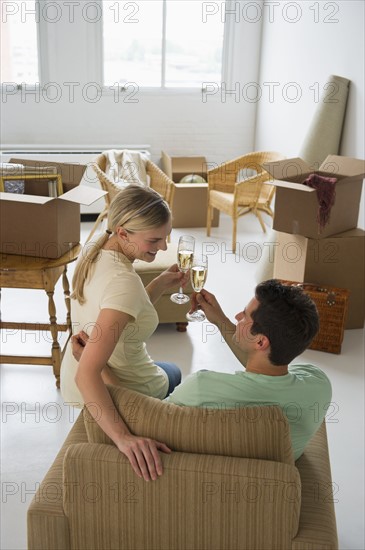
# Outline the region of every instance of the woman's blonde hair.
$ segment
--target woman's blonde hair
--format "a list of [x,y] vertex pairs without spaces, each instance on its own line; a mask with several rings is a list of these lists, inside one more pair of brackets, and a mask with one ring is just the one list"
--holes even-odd
[[107,241],[111,233],[115,232],[118,227],[123,227],[127,231],[131,233],[149,230],[160,227],[168,222],[172,216],[168,205],[158,193],[149,187],[142,187],[138,185],[130,185],[115,196],[110,205],[108,213],[108,224],[107,229],[98,240],[86,244],[82,251],[80,259],[78,261],[72,281],[73,291],[71,298],[76,299],[81,304],[85,303],[84,290],[84,285],[92,266],[97,260],[101,250]]

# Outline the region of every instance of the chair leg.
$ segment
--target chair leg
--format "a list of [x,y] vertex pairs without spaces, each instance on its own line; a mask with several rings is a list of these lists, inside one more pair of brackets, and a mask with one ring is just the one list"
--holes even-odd
[[176,330],[179,332],[186,332],[187,330],[188,323],[186,322],[176,322]]
[[209,203],[207,207],[207,223],[206,221],[207,229],[207,236],[210,236],[211,232],[211,226],[212,212],[212,208]]
[[265,234],[266,232],[266,228],[260,211],[256,209],[254,212],[258,218],[259,221],[262,229]]
[[237,218],[235,217],[233,217],[233,224],[232,243],[232,250],[235,255],[236,252],[236,248],[237,230]]
[[269,204],[264,203],[266,204],[261,204],[259,209],[258,210],[264,211],[266,213],[270,216],[273,217],[274,215],[274,213]]

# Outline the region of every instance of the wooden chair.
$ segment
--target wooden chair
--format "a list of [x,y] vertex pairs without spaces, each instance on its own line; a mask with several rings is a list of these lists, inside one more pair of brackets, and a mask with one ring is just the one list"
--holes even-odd
[[[231,216],[233,221],[232,250],[235,254],[236,246],[237,222],[238,218],[250,212],[254,213],[257,217],[264,232],[267,232],[261,214],[262,210],[273,218],[273,212],[271,208],[271,202],[275,193],[275,186],[263,184],[270,180],[270,175],[262,168],[263,164],[285,159],[281,154],[274,152],[253,152],[222,164],[218,167],[208,171],[208,195],[207,218],[207,235],[210,235],[213,210],[215,208]],[[247,177],[238,182],[242,171],[254,171],[255,175]]]
[[[95,160],[92,166],[96,173],[102,189],[108,193],[104,196],[105,202],[105,207],[98,217],[86,242],[88,242],[94,234],[100,223],[102,223],[107,216],[111,201],[120,190],[120,188],[105,174],[107,158],[103,152]],[[159,193],[169,205],[170,209],[172,209],[172,207],[175,189],[175,185],[169,177],[161,171],[161,169],[151,161],[147,159],[146,166],[146,170],[147,174],[150,178],[150,187]]]

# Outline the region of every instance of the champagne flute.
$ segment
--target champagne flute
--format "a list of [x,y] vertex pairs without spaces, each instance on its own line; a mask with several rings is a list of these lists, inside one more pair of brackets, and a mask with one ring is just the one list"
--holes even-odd
[[[195,238],[187,235],[180,236],[178,247],[177,261],[179,269],[179,271],[186,273],[190,269],[192,261],[195,245]],[[179,292],[172,294],[170,299],[175,303],[180,304],[184,304],[190,301],[190,297],[183,293],[183,288],[180,286]]]
[[[193,260],[190,272],[191,284],[193,288],[196,292],[200,292],[203,288],[205,284],[207,276],[208,264],[208,259],[206,255],[194,255]],[[204,313],[201,309],[198,309],[192,313],[187,313],[186,318],[190,321],[196,321],[200,322],[206,320],[206,317]]]

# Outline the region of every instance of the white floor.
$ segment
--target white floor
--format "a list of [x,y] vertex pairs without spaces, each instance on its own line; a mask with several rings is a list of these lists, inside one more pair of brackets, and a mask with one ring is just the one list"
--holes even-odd
[[[51,367],[41,366],[2,365],[0,370],[2,410],[1,427],[1,460],[2,482],[1,517],[1,550],[26,549],[26,511],[39,483],[48,469],[78,413],[64,404],[56,387]],[[305,352],[299,360],[316,364],[328,374],[333,384],[333,406],[328,412],[327,419],[340,549],[345,550],[364,550],[364,361],[364,330],[346,331],[341,356],[312,351]],[[229,252],[231,224],[228,218],[222,216],[220,228],[213,228],[211,238],[206,238],[204,229],[173,230],[172,242],[183,233],[193,234],[209,256],[209,273],[206,288],[216,294],[227,313],[232,316],[246,305],[253,292],[258,260],[268,236],[263,234],[257,221],[250,215],[240,220],[238,238],[241,245],[240,253],[235,256]],[[185,376],[202,368],[231,372],[241,367],[210,324],[190,324],[187,333],[177,333],[173,325],[160,326],[149,342],[149,353],[157,360],[169,360],[179,364]],[[33,320],[39,322],[47,319],[47,298],[42,291],[24,291],[2,290],[2,308],[4,320]],[[28,331],[23,334],[2,330],[1,341],[3,353],[10,353],[19,347],[47,352],[50,344],[48,333],[39,335]],[[62,291],[57,289],[57,307],[60,318],[64,309]],[[83,224],[83,237],[88,234],[91,224]]]

